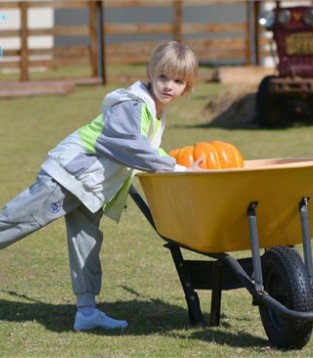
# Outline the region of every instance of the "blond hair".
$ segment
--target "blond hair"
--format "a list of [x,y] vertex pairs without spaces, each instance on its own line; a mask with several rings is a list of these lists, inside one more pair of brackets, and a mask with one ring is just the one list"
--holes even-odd
[[150,81],[154,77],[163,74],[169,75],[182,80],[186,82],[186,87],[183,93],[189,93],[193,90],[196,83],[198,66],[198,62],[196,57],[192,50],[188,47],[175,41],[169,41],[161,45],[154,50],[147,65],[147,75]]

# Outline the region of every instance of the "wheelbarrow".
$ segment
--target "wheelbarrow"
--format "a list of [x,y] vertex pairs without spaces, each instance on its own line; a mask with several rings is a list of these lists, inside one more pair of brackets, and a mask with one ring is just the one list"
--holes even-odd
[[[312,333],[313,315],[313,270],[311,246],[311,226],[312,214],[309,210],[310,197],[313,197],[313,158],[298,158],[282,159],[246,160],[243,168],[216,170],[207,170],[198,172],[142,173],[137,175],[144,194],[140,195],[133,184],[130,189],[130,195],[160,237],[167,242],[163,245],[170,250],[186,299],[190,323],[194,325],[205,325],[204,318],[201,310],[199,297],[196,290],[211,290],[211,299],[210,326],[220,325],[222,291],[245,287],[252,296],[252,304],[258,306],[262,323],[266,334],[271,344],[281,349],[302,349],[309,341]],[[182,248],[202,255],[201,260],[184,259]],[[231,253],[237,251],[248,252],[247,257],[236,259]]]

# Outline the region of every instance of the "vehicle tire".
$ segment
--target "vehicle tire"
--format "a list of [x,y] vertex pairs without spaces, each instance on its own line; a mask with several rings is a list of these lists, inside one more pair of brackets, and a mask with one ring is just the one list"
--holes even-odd
[[[267,250],[262,257],[262,267],[265,291],[271,296],[288,308],[292,310],[305,312],[313,310],[313,301],[312,290],[304,264],[299,254],[294,248],[288,247],[275,247]],[[261,303],[259,306],[260,316],[266,333],[271,344],[281,349],[300,349],[306,345],[311,337],[312,329],[312,321],[297,320],[284,318],[273,309],[266,305]]]
[[267,128],[274,128],[283,127],[287,126],[282,114],[283,110],[284,102],[280,96],[272,96],[270,92],[270,83],[276,76],[265,76],[259,86],[256,97],[256,120],[260,127]]
[[285,107],[285,118],[289,120],[290,122],[294,122],[303,125],[308,125],[312,124],[313,117],[312,114],[313,114],[310,105],[309,97],[305,97],[303,98],[300,96],[295,95],[287,97],[286,96]]
[[307,102],[309,107],[310,114],[310,118],[307,124],[310,125],[312,125],[313,123],[313,95],[310,95]]

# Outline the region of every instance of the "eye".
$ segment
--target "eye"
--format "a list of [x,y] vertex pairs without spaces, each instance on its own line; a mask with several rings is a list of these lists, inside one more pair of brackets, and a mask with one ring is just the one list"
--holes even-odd
[[168,79],[168,76],[164,74],[161,74],[158,76],[160,80],[164,81]]
[[175,83],[180,85],[184,85],[187,83],[183,80],[179,79],[175,79]]

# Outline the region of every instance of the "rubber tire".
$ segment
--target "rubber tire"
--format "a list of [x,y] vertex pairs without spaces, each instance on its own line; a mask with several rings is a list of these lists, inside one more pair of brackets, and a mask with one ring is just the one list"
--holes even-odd
[[289,125],[290,123],[283,119],[284,100],[278,95],[274,97],[270,94],[269,87],[270,89],[270,83],[276,76],[265,76],[259,86],[256,97],[256,120],[260,127],[265,128],[283,128]]
[[[264,286],[267,293],[291,310],[307,312],[313,310],[313,301],[312,290],[304,264],[299,254],[294,248],[288,247],[275,247],[267,250],[262,257],[262,266]],[[312,321],[308,321],[289,319],[284,318],[271,308],[263,304],[259,304],[259,310],[264,329],[271,344],[281,349],[301,349],[309,342],[312,331]]]
[[295,95],[286,97],[285,108],[284,107],[285,113],[285,117],[291,122],[296,122],[302,125],[313,125],[313,103],[312,96],[305,97],[300,95]]

